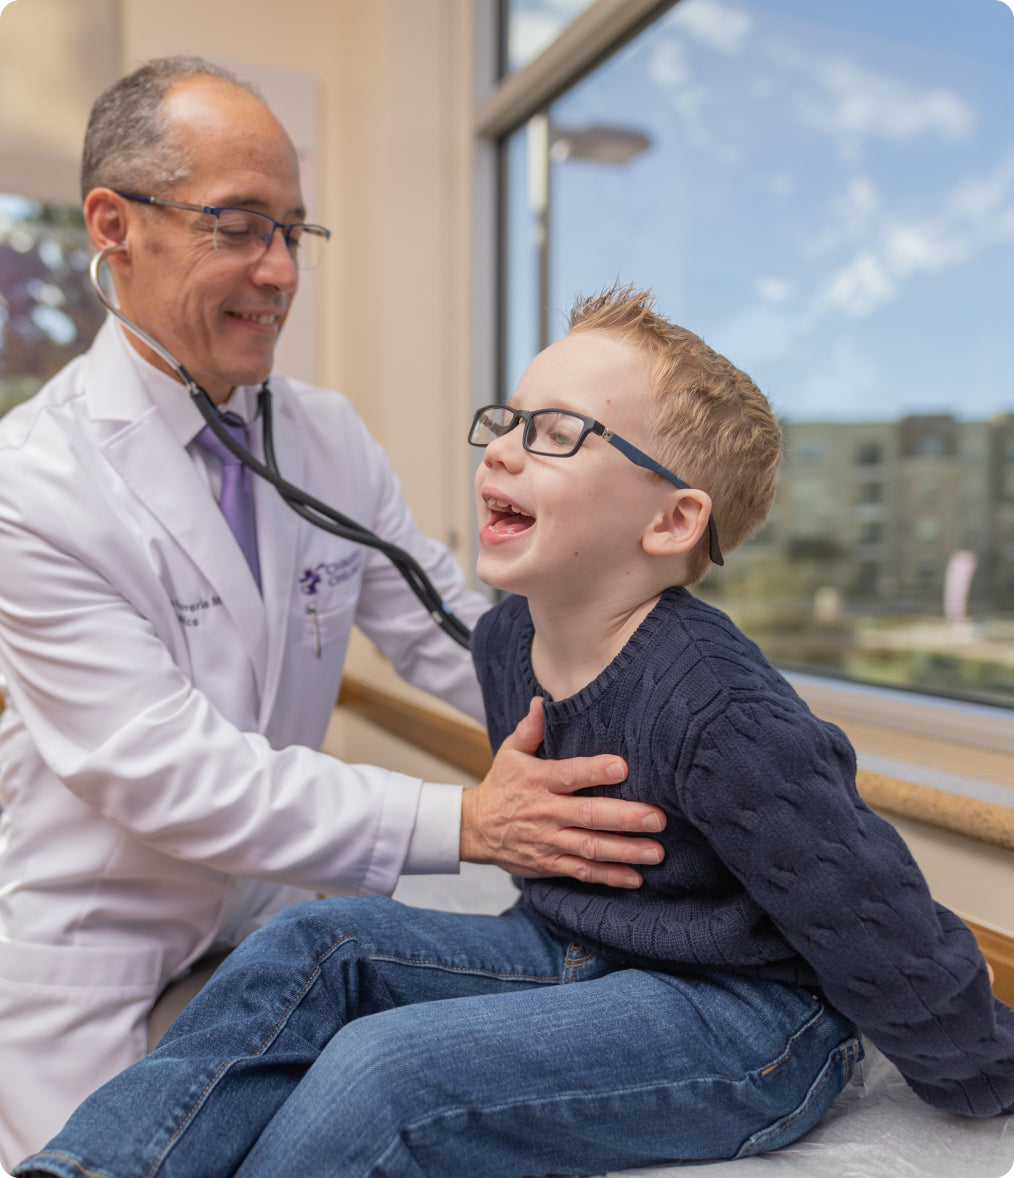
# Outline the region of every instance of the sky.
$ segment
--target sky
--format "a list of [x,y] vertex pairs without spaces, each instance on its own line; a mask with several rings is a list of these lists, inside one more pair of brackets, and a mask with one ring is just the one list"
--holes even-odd
[[[851,0],[843,4],[805,0],[684,0],[555,104],[552,123],[576,128],[601,123],[639,129],[652,139],[649,149],[622,167],[570,160],[553,168],[551,288],[553,306],[563,311],[574,297],[620,279],[655,288],[662,308],[752,374],[786,418],[801,420],[882,420],[908,413],[945,412],[980,421],[1014,408],[1014,12],[1001,0]],[[584,7],[580,0],[516,0],[515,48],[546,34],[546,15],[559,20]],[[530,239],[515,231],[512,250],[531,255]],[[530,256],[516,265],[519,282],[527,285]],[[521,177],[514,174],[514,199],[521,199]],[[530,341],[518,330],[517,349]]]

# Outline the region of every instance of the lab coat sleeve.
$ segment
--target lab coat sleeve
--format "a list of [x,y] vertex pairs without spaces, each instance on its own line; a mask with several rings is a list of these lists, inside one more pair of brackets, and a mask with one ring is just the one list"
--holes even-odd
[[[324,891],[390,892],[402,868],[415,821],[421,781],[374,767],[349,765],[305,747],[271,748],[262,735],[241,731],[225,719],[177,666],[153,622],[139,610],[125,565],[116,579],[103,573],[103,544],[98,542],[93,564],[31,527],[26,516],[0,499],[0,661],[10,702],[48,768],[75,794],[114,825],[162,853],[219,870]],[[32,788],[24,774],[13,774],[14,788]],[[58,534],[73,535],[64,524]]]

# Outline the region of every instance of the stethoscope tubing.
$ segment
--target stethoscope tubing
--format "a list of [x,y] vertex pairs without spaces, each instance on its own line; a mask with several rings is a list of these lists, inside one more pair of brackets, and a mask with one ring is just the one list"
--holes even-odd
[[273,435],[272,394],[265,381],[258,395],[259,414],[263,419],[263,440],[266,463],[262,462],[225,429],[219,411],[205,390],[198,385],[179,361],[162,345],[125,315],[106,294],[101,285],[99,270],[110,254],[121,251],[124,247],[117,245],[102,250],[93,257],[90,267],[91,282],[103,306],[129,331],[145,343],[170,366],[185,386],[203,419],[223,445],[249,469],[274,487],[290,509],[316,527],[349,541],[374,549],[388,558],[437,625],[457,643],[467,649],[470,644],[470,630],[445,603],[432,581],[412,555],[286,479],[280,473],[274,452]]

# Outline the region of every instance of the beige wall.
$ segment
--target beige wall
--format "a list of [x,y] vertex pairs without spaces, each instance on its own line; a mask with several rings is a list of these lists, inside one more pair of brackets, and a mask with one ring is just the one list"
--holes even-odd
[[115,0],[17,0],[0,14],[0,192],[15,193],[53,204],[78,202],[80,148],[89,108],[95,95],[115,77],[120,62]]

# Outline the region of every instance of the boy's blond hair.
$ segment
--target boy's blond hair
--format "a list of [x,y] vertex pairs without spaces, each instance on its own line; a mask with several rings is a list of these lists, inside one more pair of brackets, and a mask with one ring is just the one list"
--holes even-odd
[[[632,286],[615,286],[593,297],[577,299],[568,319],[570,332],[603,331],[647,353],[655,408],[649,426],[652,456],[690,486],[706,491],[711,496],[718,537],[723,552],[731,551],[763,524],[771,507],[782,450],[782,433],[769,403],[751,379],[689,331],[668,321],[654,311],[655,297],[650,290],[635,291]],[[700,579],[709,567],[707,535],[692,555],[687,584]]]

